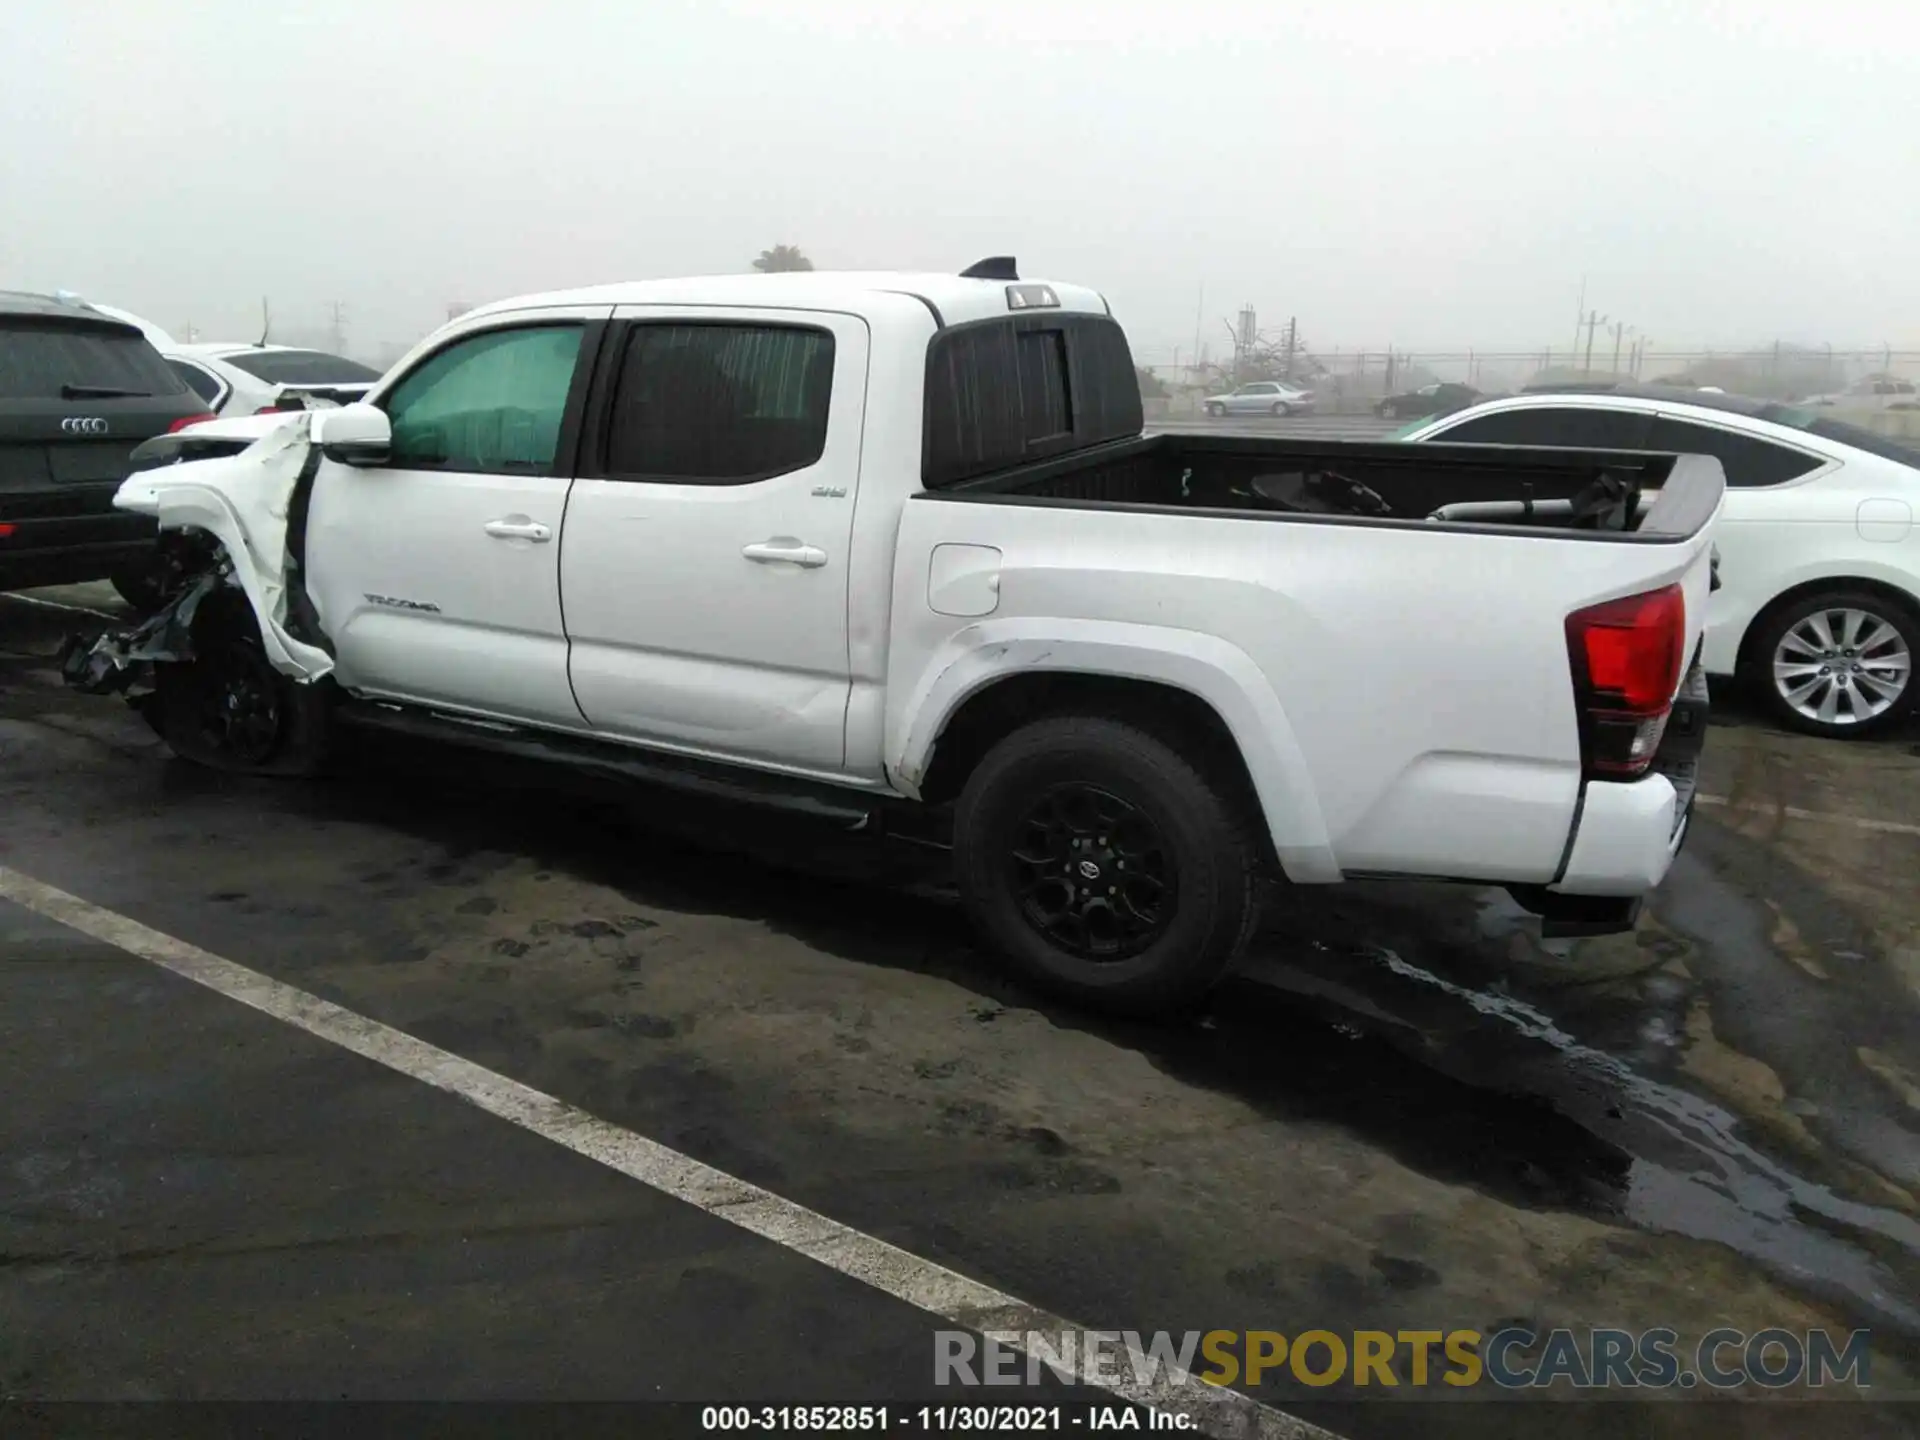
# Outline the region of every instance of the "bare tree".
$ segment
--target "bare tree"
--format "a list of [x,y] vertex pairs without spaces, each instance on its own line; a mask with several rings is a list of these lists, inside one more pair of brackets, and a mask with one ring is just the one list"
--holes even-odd
[[766,273],[811,271],[815,268],[812,262],[797,245],[779,244],[763,251],[753,262],[753,270]]

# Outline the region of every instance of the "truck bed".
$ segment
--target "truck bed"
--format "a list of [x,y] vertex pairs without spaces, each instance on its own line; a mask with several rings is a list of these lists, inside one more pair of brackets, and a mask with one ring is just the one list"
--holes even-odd
[[1714,514],[1723,486],[1717,462],[1708,457],[1484,446],[1307,440],[1275,437],[1161,434],[1138,437],[980,477],[933,492],[943,498],[1082,508],[1222,512],[1245,518],[1425,526],[1436,524],[1476,529],[1576,532],[1593,538],[1651,541],[1683,539],[1697,532]]
[[[1681,586],[1693,649],[1710,586],[1711,526],[1725,490],[1718,462],[1706,457],[1162,434],[1125,440],[912,495],[898,533],[888,682],[889,724],[914,754],[910,715],[934,710],[943,685],[962,695],[988,671],[1033,675],[1072,666],[1166,684],[1206,699],[1236,739],[1269,820],[1280,865],[1295,882],[1390,874],[1554,884],[1581,806],[1668,806],[1640,828],[1663,843],[1675,793],[1657,785],[1593,786],[1583,780],[1582,729],[1565,620],[1586,607]],[[1606,480],[1613,502],[1575,517],[1568,500]],[[1652,882],[1610,875],[1616,893],[1642,893]],[[1303,476],[1337,476],[1310,495]]]

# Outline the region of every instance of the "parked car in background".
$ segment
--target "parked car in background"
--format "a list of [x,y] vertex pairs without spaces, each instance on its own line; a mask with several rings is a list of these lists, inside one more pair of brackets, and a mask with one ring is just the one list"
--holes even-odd
[[1218,417],[1234,414],[1248,415],[1257,414],[1277,416],[1312,413],[1315,401],[1313,394],[1282,382],[1258,381],[1243,385],[1231,392],[1206,398],[1204,403],[1207,414]]
[[[221,418],[298,409],[321,404],[341,405],[363,398],[380,376],[380,371],[329,352],[265,343],[181,342],[156,324],[132,313],[92,301],[91,309],[137,328],[208,408]],[[78,301],[78,297],[62,291],[62,298]]]
[[1833,407],[1861,410],[1893,409],[1898,410],[1920,409],[1920,392],[1912,381],[1882,374],[1863,378],[1841,391],[1811,396],[1798,403],[1806,407],[1828,408]]
[[364,397],[381,373],[358,362],[324,351],[265,344],[178,343],[163,353],[175,372],[212,410],[223,417],[304,408],[323,403],[341,406]]
[[1914,658],[1920,651],[1920,532],[1913,521],[1920,504],[1920,448],[1793,406],[1715,392],[1624,385],[1612,388],[1576,387],[1488,402],[1401,432],[1405,441],[1569,447],[1711,455],[1721,462],[1729,489],[1718,537],[1722,584],[1709,603],[1704,662],[1709,675],[1745,677],[1784,724],[1809,733],[1838,737],[1866,735],[1894,725],[1915,707]]
[[131,469],[130,453],[139,442],[215,417],[163,360],[138,326],[72,298],[0,292],[0,590],[111,579],[127,601],[141,608],[158,600],[156,528],[151,518],[114,507],[113,497]]
[[1412,391],[1383,398],[1375,407],[1376,413],[1383,418],[1411,418],[1445,413],[1471,404],[1482,398],[1481,392],[1468,385],[1451,382],[1442,382],[1424,386]]

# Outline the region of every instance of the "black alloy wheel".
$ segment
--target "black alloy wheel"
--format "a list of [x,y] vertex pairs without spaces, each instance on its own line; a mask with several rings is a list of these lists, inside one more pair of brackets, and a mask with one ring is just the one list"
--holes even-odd
[[1046,788],[1017,820],[1008,845],[1008,873],[1024,919],[1050,944],[1077,958],[1095,961],[1121,960],[1147,950],[1164,932],[1178,902],[1178,869],[1166,839],[1142,809],[1108,790],[1086,782],[1070,781]]

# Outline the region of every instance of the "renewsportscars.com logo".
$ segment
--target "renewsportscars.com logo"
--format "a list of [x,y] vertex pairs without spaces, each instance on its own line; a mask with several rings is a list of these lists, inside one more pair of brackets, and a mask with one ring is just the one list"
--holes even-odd
[[1558,1328],[1542,1333],[1515,1326],[1484,1335],[1473,1330],[1233,1331],[1184,1332],[1046,1331],[935,1331],[935,1383],[946,1387],[1039,1385],[1046,1370],[1059,1379],[1100,1385],[1178,1383],[1226,1386],[1290,1380],[1316,1388],[1343,1384],[1377,1390],[1435,1386],[1540,1389],[1562,1385],[1577,1389],[1731,1389],[1749,1385],[1775,1390],[1796,1386],[1871,1385],[1871,1331],[1852,1332],[1715,1329],[1688,1343],[1673,1329]]

